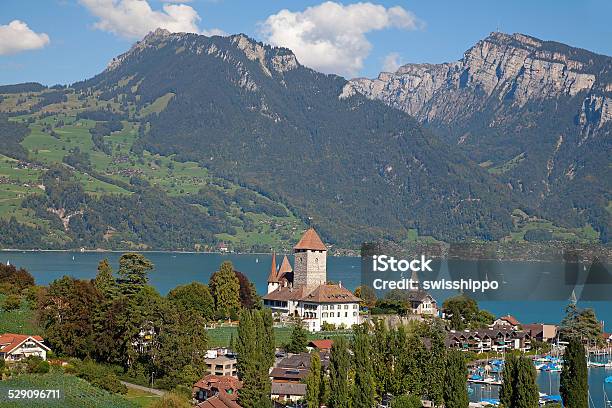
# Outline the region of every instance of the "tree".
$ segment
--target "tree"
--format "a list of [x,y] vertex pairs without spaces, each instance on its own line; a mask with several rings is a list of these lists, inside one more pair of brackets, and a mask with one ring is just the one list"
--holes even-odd
[[116,284],[112,268],[107,259],[103,259],[105,260],[100,261],[97,268],[97,274],[94,283],[95,287],[107,298],[113,298],[116,292]]
[[214,316],[214,299],[208,286],[199,282],[192,282],[190,284],[179,286],[171,290],[168,294],[168,299],[174,304],[185,309],[196,311],[207,321],[213,320]]
[[435,405],[438,406],[442,405],[444,400],[444,391],[446,364],[446,348],[444,342],[444,333],[435,330],[431,330],[429,336],[431,345],[429,351],[428,361],[426,370],[429,381],[426,382],[425,387],[426,394],[430,400],[434,401]]
[[321,390],[322,370],[320,357],[319,353],[315,351],[316,352],[311,353],[311,364],[310,369],[306,378],[306,400],[308,408],[319,408],[321,405]]
[[421,400],[418,396],[412,395],[401,395],[394,398],[391,402],[390,407],[393,408],[421,408],[422,404]]
[[260,306],[260,302],[261,300],[257,293],[256,289],[253,283],[249,280],[247,276],[237,271],[233,271],[238,279],[240,287],[239,291],[239,295],[241,307],[246,308],[256,308]]
[[534,366],[530,359],[522,356],[518,357],[512,353],[506,355],[504,368],[502,373],[503,383],[500,392],[500,401],[505,406],[515,408],[537,408],[539,399],[538,387],[536,381],[537,374]]
[[91,281],[78,280],[65,276],[63,278],[53,281],[49,286],[47,290],[40,298],[37,305],[37,318],[44,331],[45,340],[49,342],[53,350],[59,353],[77,357],[85,357],[93,354],[98,337],[94,324],[95,311],[103,301],[103,296],[96,288]]
[[372,287],[367,285],[362,285],[358,287],[354,291],[355,296],[361,299],[360,306],[362,307],[373,308],[376,304],[377,298],[376,293]]
[[355,376],[354,381],[354,388],[352,394],[352,408],[371,408],[374,404],[375,389],[374,384],[374,376],[371,358],[372,350],[367,326],[363,325],[355,328],[354,332],[353,351],[354,355],[353,360],[353,364]]
[[501,404],[506,407],[511,407],[514,400],[514,383],[515,385],[517,359],[515,354],[511,353],[508,353],[505,358],[504,367],[502,371],[502,380],[503,380],[499,395]]
[[560,392],[565,406],[569,408],[588,408],[588,373],[585,356],[585,350],[583,344],[578,338],[575,337],[570,339],[563,356],[563,365],[560,380]]
[[135,253],[124,253],[119,260],[119,269],[118,271],[120,288],[122,293],[126,295],[132,295],[136,293],[148,283],[148,272],[154,268],[154,264],[142,255]]
[[270,394],[271,385],[269,375],[269,369],[271,365],[267,343],[266,341],[258,341],[265,335],[266,329],[266,324],[263,315],[264,311],[244,309],[241,313],[238,329],[238,338],[236,343],[237,361],[239,377],[243,382],[243,386],[240,391],[239,398],[240,405],[246,408],[263,408],[271,405]]
[[566,314],[561,323],[560,335],[566,341],[572,338],[584,339],[588,340],[592,345],[601,342],[601,338],[602,330],[601,325],[596,316],[593,310],[589,308],[581,310],[577,307],[575,303],[571,302],[565,309]]
[[234,272],[233,266],[231,262],[227,261],[222,263],[220,270],[214,273],[211,277],[209,285],[215,302],[216,311],[218,315],[227,318],[233,313],[240,310],[240,283]]
[[305,352],[308,341],[307,337],[308,333],[304,326],[302,321],[298,320],[294,325],[290,336],[289,343],[285,346],[285,350],[290,353],[298,354],[297,353]]
[[468,406],[469,402],[467,391],[467,374],[468,374],[464,356],[460,351],[454,350],[448,353],[446,361],[445,379],[443,393],[445,408],[465,408]]
[[6,297],[2,303],[2,309],[5,311],[9,312],[14,310],[19,309],[19,308],[21,304],[21,298],[19,295],[15,294],[11,294],[7,296]]
[[350,358],[347,345],[347,340],[342,336],[335,339],[331,349],[330,364],[330,385],[329,408],[346,408],[350,407],[349,383]]

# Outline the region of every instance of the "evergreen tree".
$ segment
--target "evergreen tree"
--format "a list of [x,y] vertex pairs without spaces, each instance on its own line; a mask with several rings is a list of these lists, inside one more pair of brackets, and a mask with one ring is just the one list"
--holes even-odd
[[401,395],[394,398],[391,402],[390,407],[393,408],[422,408],[422,403],[420,398],[414,395]]
[[522,356],[517,359],[517,365],[516,376],[513,395],[513,403],[512,407],[519,408],[539,408],[539,393],[536,381],[537,375],[534,365],[529,358]]
[[446,361],[445,379],[443,393],[444,403],[446,408],[466,408],[469,404],[469,400],[467,390],[467,369],[465,359],[461,351],[453,350],[448,353]]
[[105,260],[100,261],[97,268],[97,274],[94,283],[95,287],[103,294],[105,298],[109,299],[115,296],[116,290],[116,284],[112,268],[107,259],[103,259]]
[[428,380],[425,384],[426,393],[429,399],[435,402],[435,406],[442,405],[444,400],[443,395],[445,380],[445,376],[446,348],[444,342],[443,334],[437,331],[430,334],[431,346],[429,352],[429,360],[427,366],[427,372],[426,376]]
[[123,294],[132,295],[141,290],[148,282],[148,271],[153,269],[154,266],[152,262],[140,254],[134,253],[124,253],[119,260],[119,269],[118,271],[120,287]]
[[270,390],[271,386],[269,376],[269,358],[266,354],[266,341],[258,341],[265,333],[265,326],[264,319],[261,311],[246,309],[242,311],[238,328],[238,338],[236,342],[237,361],[239,376],[243,383],[240,393],[239,400],[240,405],[246,408],[263,408],[271,405],[270,394]]
[[571,338],[566,348],[563,357],[563,364],[560,381],[560,391],[565,407],[570,408],[588,408],[588,372],[586,362],[584,346],[578,338]]
[[346,408],[350,407],[349,385],[348,381],[350,366],[350,358],[347,345],[347,340],[343,337],[338,337],[334,342],[331,350],[330,363],[330,391],[328,404],[330,408]]
[[354,387],[352,395],[352,408],[371,408],[374,404],[374,400],[375,392],[372,363],[371,359],[372,349],[370,341],[370,337],[368,333],[367,326],[363,325],[355,328],[354,334],[353,351],[354,355],[353,364],[355,374],[354,383]]
[[306,378],[306,400],[308,408],[319,408],[321,404],[321,392],[322,370],[320,356],[318,352],[313,352],[311,355],[311,363],[310,370]]
[[501,404],[505,407],[511,407],[514,400],[514,388],[516,373],[517,363],[517,359],[513,352],[505,355],[506,356],[502,373],[502,384],[499,395]]
[[505,407],[520,408],[538,408],[539,395],[536,380],[537,375],[534,367],[530,359],[526,357],[519,357],[511,353],[506,356],[504,368],[502,373],[503,383],[500,392],[500,401]]
[[264,328],[264,338],[263,340],[264,352],[263,352],[266,359],[266,363],[267,367],[271,367],[275,363],[276,346],[274,329],[273,324],[274,323],[272,313],[269,308],[265,308],[258,311],[262,316]]
[[240,310],[240,283],[234,272],[233,266],[231,262],[227,261],[222,263],[220,270],[214,273],[211,277],[209,285],[215,302],[216,311],[218,315],[224,318],[228,318],[234,313]]
[[294,325],[291,333],[289,342],[285,348],[288,353],[300,353],[306,351],[306,347],[308,343],[307,337],[308,333],[306,329],[305,329],[301,320],[298,320]]

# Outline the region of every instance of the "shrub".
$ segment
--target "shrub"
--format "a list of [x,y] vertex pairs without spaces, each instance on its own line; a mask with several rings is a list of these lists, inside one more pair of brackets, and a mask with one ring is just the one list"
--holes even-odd
[[21,304],[21,297],[15,294],[11,294],[6,297],[2,303],[2,309],[6,311],[11,311],[15,310],[19,308]]
[[26,359],[26,364],[27,368],[26,369],[28,373],[39,374],[44,374],[49,372],[50,366],[48,362],[43,360],[41,357],[35,356],[31,356]]

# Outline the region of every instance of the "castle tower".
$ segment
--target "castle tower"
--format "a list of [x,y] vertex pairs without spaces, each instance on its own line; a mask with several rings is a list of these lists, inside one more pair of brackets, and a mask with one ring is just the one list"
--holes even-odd
[[272,261],[270,273],[268,279],[268,286],[267,293],[270,293],[277,289],[280,285],[278,278],[277,272],[276,261],[275,253],[273,253],[272,256]]
[[304,234],[299,241],[294,247],[294,274],[293,279],[295,287],[303,286],[313,288],[321,284],[325,284],[327,280],[326,273],[326,259],[327,249],[322,241],[314,229],[310,228]]

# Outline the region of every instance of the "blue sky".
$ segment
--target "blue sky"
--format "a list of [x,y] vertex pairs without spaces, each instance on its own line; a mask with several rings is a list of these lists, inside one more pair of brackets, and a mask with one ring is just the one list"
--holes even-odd
[[470,1],[372,1],[368,4],[347,1],[325,4],[321,1],[235,0],[195,0],[189,1],[125,0],[1,0],[0,5],[0,84],[33,81],[49,84],[70,83],[90,77],[103,70],[111,58],[127,50],[140,35],[159,22],[182,31],[197,31],[205,33],[244,33],[259,40],[294,48],[301,62],[325,72],[333,72],[346,76],[375,76],[384,68],[392,68],[399,63],[418,62],[440,62],[456,60],[474,43],[497,29],[507,33],[519,32],[548,40],[553,40],[612,56],[612,2],[608,0],[566,1],[562,0],[518,1],[497,2],[480,0]]

